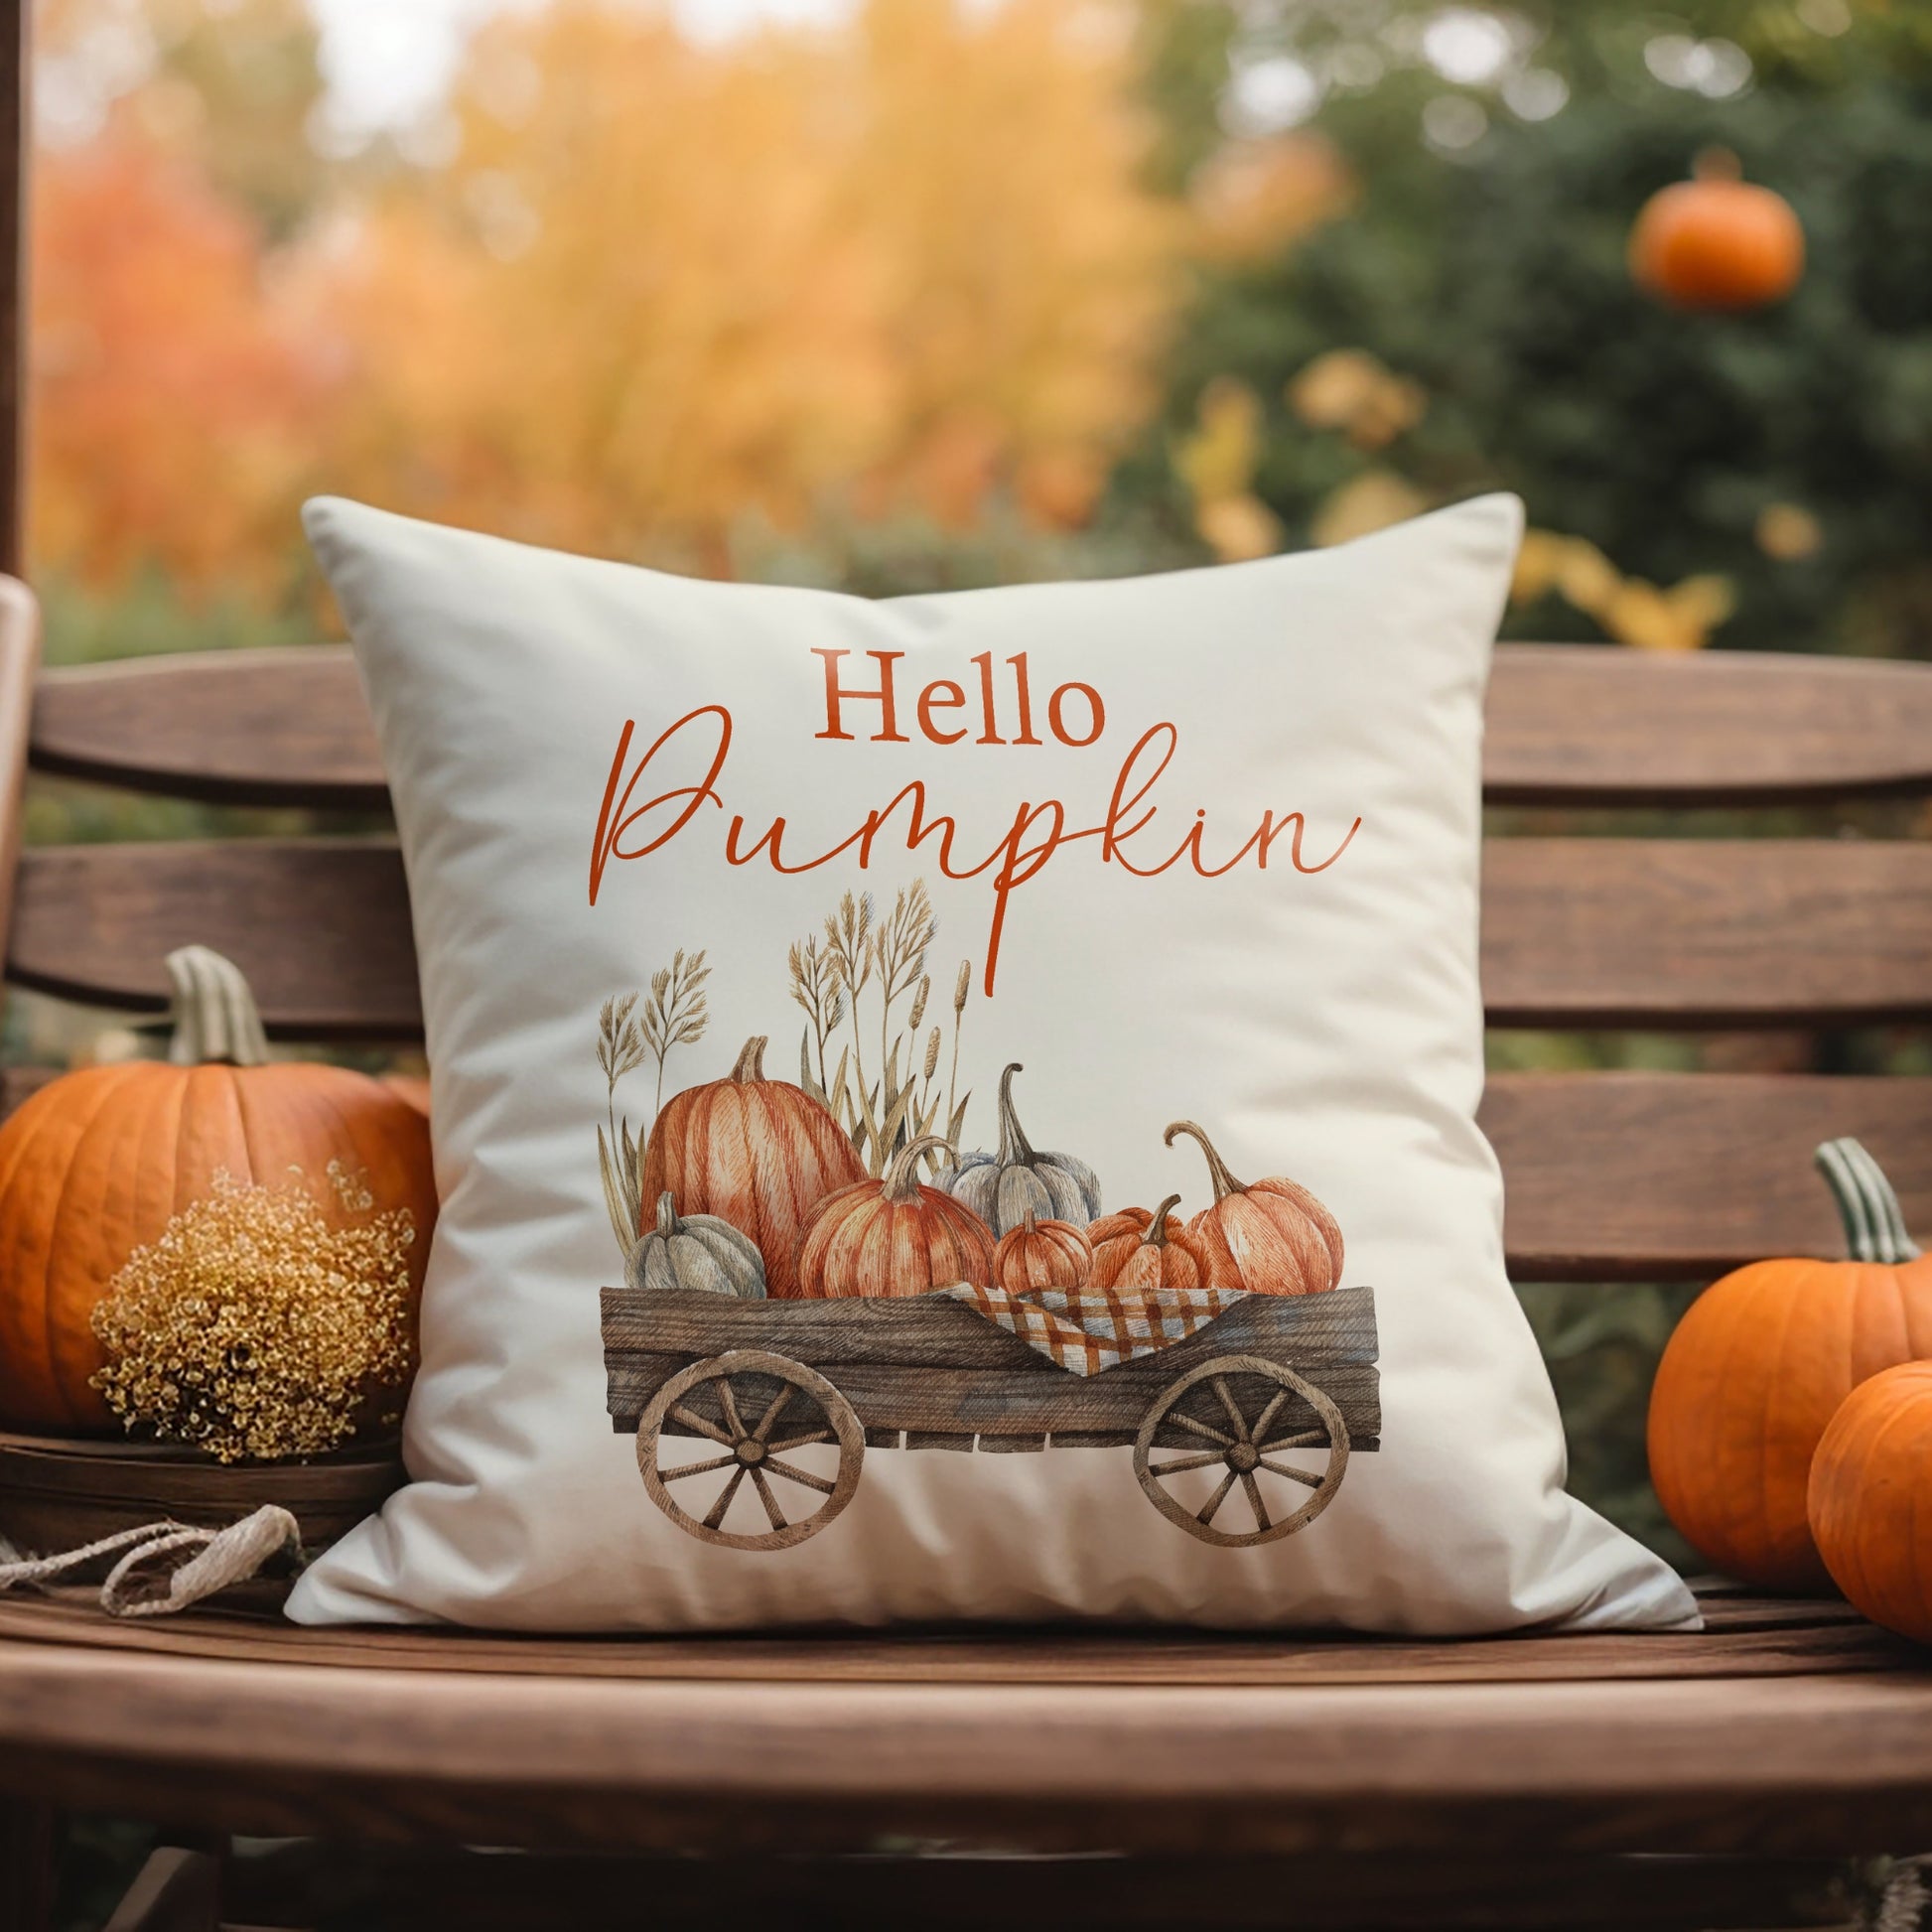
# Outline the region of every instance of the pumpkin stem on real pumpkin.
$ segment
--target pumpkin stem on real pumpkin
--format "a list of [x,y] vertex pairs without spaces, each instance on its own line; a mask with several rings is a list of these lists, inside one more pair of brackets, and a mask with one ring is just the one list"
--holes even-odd
[[1694,158],[1692,172],[1694,178],[1700,181],[1738,181],[1742,179],[1742,165],[1736,153],[1725,147],[1715,145],[1700,150]]
[[1230,1195],[1247,1192],[1246,1184],[1235,1179],[1203,1129],[1192,1121],[1180,1120],[1170,1124],[1164,1135],[1165,1144],[1172,1148],[1176,1135],[1185,1133],[1197,1142],[1206,1158],[1214,1191],[1213,1198],[1216,1203]]
[[1017,1118],[1011,1092],[1013,1076],[1024,1069],[1023,1063],[1009,1063],[1001,1075],[999,1088],[1000,1164],[1004,1166],[1023,1164],[1030,1166],[1035,1164],[1035,1154]]
[[899,1204],[915,1201],[918,1193],[917,1165],[919,1159],[928,1148],[942,1148],[956,1160],[956,1152],[943,1136],[923,1135],[910,1140],[892,1157],[882,1180],[882,1198]]
[[673,1193],[667,1189],[660,1192],[656,1205],[655,1226],[656,1234],[668,1240],[678,1232]]
[[1821,1145],[1815,1152],[1815,1162],[1831,1189],[1844,1228],[1848,1250],[1854,1260],[1895,1266],[1916,1259],[1922,1252],[1907,1230],[1896,1194],[1878,1163],[1854,1137],[1844,1137]]
[[763,1081],[762,1058],[769,1036],[759,1035],[748,1039],[728,1077],[737,1083],[754,1083]]
[[1176,1192],[1162,1200],[1155,1211],[1153,1220],[1143,1239],[1145,1245],[1163,1248],[1167,1245],[1166,1222],[1170,1212],[1178,1202],[1181,1196]]
[[172,990],[174,1029],[168,1056],[173,1064],[190,1065],[223,1062],[243,1067],[268,1063],[268,1044],[255,999],[238,966],[206,946],[192,945],[170,952],[165,962]]

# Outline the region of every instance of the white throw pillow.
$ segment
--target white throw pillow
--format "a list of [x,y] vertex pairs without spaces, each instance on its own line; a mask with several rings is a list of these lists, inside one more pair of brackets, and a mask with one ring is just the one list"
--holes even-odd
[[1494,495],[1337,549],[1206,571],[891,600],[696,581],[541,551],[320,499],[307,527],[349,621],[393,788],[420,952],[442,1196],[405,1442],[411,1483],[304,1575],[292,1616],[669,1631],[844,1620],[1082,1617],[1454,1633],[1526,1626],[1685,1626],[1697,1613],[1668,1568],[1563,1493],[1562,1432],[1546,1373],[1503,1271],[1498,1168],[1473,1119],[1483,1077],[1476,942],[1482,689],[1521,523],[1516,500]]

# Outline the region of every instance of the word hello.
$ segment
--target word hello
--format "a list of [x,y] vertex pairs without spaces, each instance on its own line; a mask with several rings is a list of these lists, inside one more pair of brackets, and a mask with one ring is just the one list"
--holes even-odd
[[[879,682],[869,689],[841,685],[839,663],[852,653],[842,649],[817,648],[812,653],[823,660],[827,727],[814,735],[820,740],[851,740],[856,734],[844,728],[845,705],[869,701],[879,706],[879,730],[871,734],[872,742],[910,743],[908,736],[899,730],[894,667],[906,653],[879,649],[865,653],[879,665]],[[1041,746],[1046,742],[1035,734],[1028,653],[1022,652],[1005,660],[1014,670],[1015,715],[1010,740],[997,729],[993,654],[986,651],[967,660],[977,673],[980,730],[973,742],[983,746]],[[1064,746],[1081,749],[1094,743],[1105,728],[1105,708],[1093,686],[1073,680],[1052,689],[1043,712],[1050,735]],[[935,745],[956,745],[968,736],[970,724],[947,730],[937,720],[937,715],[967,710],[967,689],[957,681],[941,678],[922,687],[914,707],[919,734]],[[1068,728],[1069,715],[1083,727],[1077,734]]]
[[[1325,858],[1305,858],[1306,814],[1270,808],[1216,836],[1202,807],[1187,808],[1161,794],[1180,742],[1178,728],[1166,720],[1145,728],[1115,766],[1105,804],[1081,809],[1058,798],[1020,799],[990,845],[970,841],[953,814],[934,809],[925,779],[911,778],[835,840],[796,832],[782,813],[756,828],[726,803],[734,718],[721,703],[687,711],[637,754],[635,720],[624,720],[612,759],[590,853],[589,897],[595,906],[610,863],[642,861],[692,830],[709,807],[726,815],[721,857],[732,868],[761,864],[786,877],[842,862],[869,869],[877,848],[891,855],[934,847],[930,862],[950,881],[987,880],[993,897],[983,975],[986,994],[993,995],[1011,896],[1065,854],[1083,851],[1135,878],[1151,879],[1178,869],[1212,880],[1246,865],[1263,872],[1280,846],[1294,874],[1323,873],[1347,850],[1362,822],[1357,815]],[[914,693],[897,682],[898,651],[867,651],[877,671],[856,680],[841,665],[851,652],[823,649],[825,724],[812,740],[909,744],[917,737],[935,746],[986,745],[1092,747],[1107,728],[1105,703],[1095,687],[1075,680],[1052,687],[1037,709],[1025,652],[1008,659],[1007,708],[996,706],[996,673],[991,652],[970,659],[974,690],[956,679],[936,678]]]

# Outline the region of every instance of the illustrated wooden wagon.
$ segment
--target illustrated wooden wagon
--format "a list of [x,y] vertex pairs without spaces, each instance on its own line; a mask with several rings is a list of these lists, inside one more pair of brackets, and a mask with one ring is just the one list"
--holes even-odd
[[[867,1448],[998,1451],[1133,1447],[1135,1476],[1162,1516],[1210,1545],[1241,1548],[1300,1531],[1333,1499],[1352,1453],[1378,1448],[1380,1417],[1373,1291],[1364,1287],[1300,1298],[1248,1295],[1187,1337],[1083,1377],[962,1302],[941,1294],[902,1299],[742,1301],[702,1292],[605,1289],[603,1334],[614,1429],[636,1437],[638,1464],[649,1496],[683,1530],[706,1541],[748,1551],[789,1548],[829,1525],[856,1492]],[[1216,1526],[1237,1496],[1251,1529]],[[674,1438],[695,1443],[689,1460],[665,1454]]]

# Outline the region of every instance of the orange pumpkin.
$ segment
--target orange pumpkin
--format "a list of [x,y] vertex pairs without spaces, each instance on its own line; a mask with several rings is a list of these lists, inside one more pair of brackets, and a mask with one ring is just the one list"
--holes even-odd
[[994,1278],[995,1241],[990,1229],[968,1208],[938,1188],[922,1185],[916,1179],[918,1161],[927,1149],[948,1146],[937,1136],[919,1136],[896,1153],[880,1180],[864,1179],[829,1196],[819,1208],[798,1254],[796,1296],[812,1299],[917,1296],[959,1282],[990,1286]]
[[1713,149],[1698,157],[1693,180],[1668,186],[1651,198],[1639,214],[1629,241],[1629,262],[1634,279],[1648,291],[1683,309],[1737,311],[1764,306],[1788,295],[1802,276],[1805,257],[1804,234],[1796,213],[1782,197],[1766,188],[1741,181],[1735,156]]
[[1179,1194],[1169,1195],[1154,1212],[1138,1208],[1128,1209],[1094,1224],[1090,1238],[1102,1227],[1124,1222],[1117,1230],[1095,1239],[1089,1281],[1093,1287],[1135,1290],[1158,1288],[1192,1288],[1206,1284],[1207,1263],[1192,1233],[1170,1210],[1179,1201]]
[[828,1195],[866,1177],[850,1139],[827,1109],[797,1086],[763,1076],[764,1035],[749,1039],[728,1077],[679,1092],[665,1103],[649,1135],[641,1165],[640,1200],[653,1206],[668,1190],[679,1214],[721,1218],[754,1240],[762,1258],[770,1297],[798,1296],[798,1250],[817,1207]]
[[1235,1179],[1202,1128],[1190,1121],[1176,1121],[1166,1129],[1165,1142],[1172,1148],[1176,1135],[1186,1134],[1199,1144],[1207,1160],[1214,1192],[1212,1204],[1192,1219],[1188,1231],[1205,1264],[1205,1286],[1279,1295],[1299,1295],[1328,1291],[1339,1285],[1343,1256],[1342,1234],[1333,1216],[1310,1190],[1284,1177],[1266,1177],[1248,1185]]
[[1932,1643],[1932,1570],[1925,1564],[1925,1525],[1932,1522],[1932,1360],[1896,1365],[1863,1382],[1838,1407],[1819,1444],[1808,1478],[1808,1524],[1825,1568],[1850,1601],[1871,1620],[1921,1643]]
[[1055,1219],[1039,1220],[1030,1212],[1021,1224],[999,1239],[994,1256],[993,1285],[1017,1293],[1048,1289],[1074,1289],[1086,1282],[1094,1250],[1084,1229]]
[[1813,1455],[1828,1425],[1853,1388],[1895,1363],[1932,1354],[1932,1259],[1924,1259],[1906,1234],[1896,1198],[1875,1162],[1855,1140],[1821,1146],[1816,1155],[1844,1221],[1854,1261],[1766,1260],[1735,1271],[1709,1287],[1684,1314],[1663,1354],[1653,1388],[1648,1421],[1649,1466],[1659,1498],[1678,1529],[1713,1565],[1746,1582],[1778,1590],[1815,1591],[1830,1584],[1807,1520],[1807,1490]]
[[133,1250],[158,1240],[174,1214],[206,1194],[218,1172],[244,1183],[281,1184],[296,1168],[333,1226],[360,1219],[332,1176],[359,1177],[380,1208],[408,1208],[416,1225],[411,1274],[419,1287],[437,1207],[427,1122],[381,1081],[344,1067],[269,1060],[262,1025],[247,984],[233,964],[205,948],[189,946],[168,957],[176,1020],[169,1062],[133,1061],[68,1072],[30,1097],[0,1129],[0,1419],[17,1428],[60,1432],[113,1430],[115,1418],[87,1380],[104,1363],[90,1317],[109,1282]]

